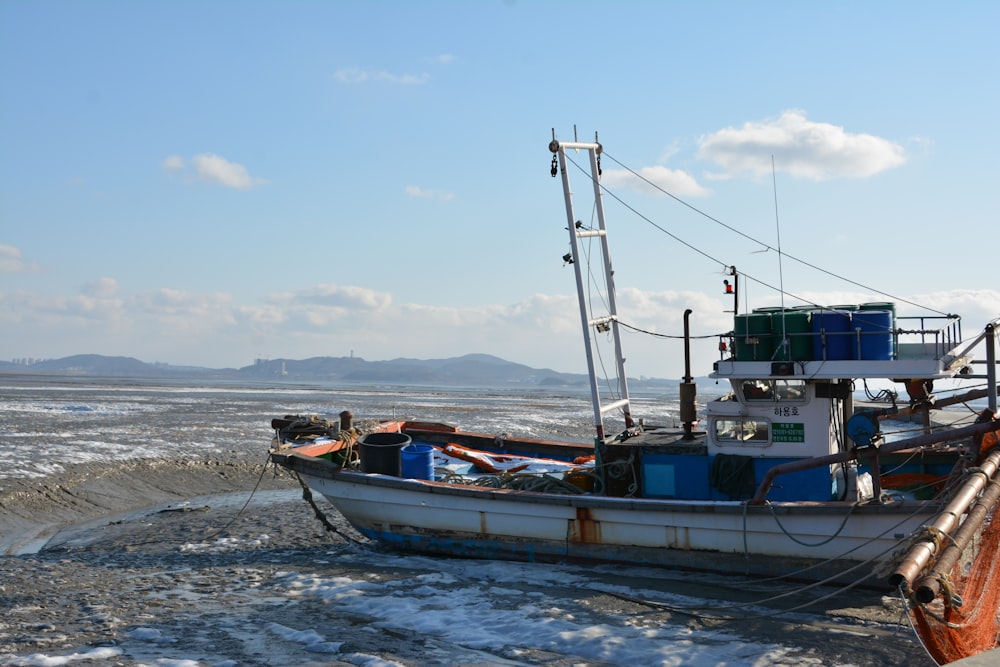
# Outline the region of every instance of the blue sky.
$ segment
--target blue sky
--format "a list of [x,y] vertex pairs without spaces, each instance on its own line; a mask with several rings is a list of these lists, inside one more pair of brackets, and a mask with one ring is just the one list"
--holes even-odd
[[[83,353],[133,356],[151,362],[239,368],[259,357],[359,356],[367,359],[436,358],[479,352],[572,373],[585,370],[572,271],[560,258],[568,250],[560,180],[549,178],[550,137],[591,139],[596,130],[606,149],[604,184],[657,227],[606,197],[621,319],[643,329],[676,336],[686,307],[696,335],[722,333],[733,325],[722,292],[723,264],[750,274],[741,308],[780,304],[769,284],[819,304],[898,300],[899,311],[962,312],[968,332],[1000,313],[995,253],[1000,5],[992,2],[807,2],[107,2],[2,1],[0,9],[0,358],[51,358]],[[683,371],[680,344],[631,333],[624,338],[630,374],[677,378]],[[691,206],[642,187],[620,165],[645,175]],[[718,354],[711,339],[695,348],[696,375]],[[851,279],[841,282],[792,258]],[[758,241],[732,233],[690,206]]]

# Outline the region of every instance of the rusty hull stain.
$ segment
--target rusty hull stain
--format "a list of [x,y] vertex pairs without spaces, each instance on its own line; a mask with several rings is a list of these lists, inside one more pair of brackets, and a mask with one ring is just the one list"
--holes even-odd
[[593,519],[589,508],[584,508],[578,507],[576,510],[576,519],[572,523],[570,530],[570,541],[591,544],[601,544],[601,535],[600,522]]

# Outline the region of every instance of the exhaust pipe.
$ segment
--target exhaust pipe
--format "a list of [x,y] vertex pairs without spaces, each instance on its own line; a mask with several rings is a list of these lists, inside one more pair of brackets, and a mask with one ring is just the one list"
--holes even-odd
[[684,435],[683,440],[693,440],[695,437],[693,433],[693,425],[697,420],[696,397],[696,387],[691,374],[689,318],[693,311],[687,308],[684,313],[684,351],[685,373],[680,388],[680,418],[683,423]]

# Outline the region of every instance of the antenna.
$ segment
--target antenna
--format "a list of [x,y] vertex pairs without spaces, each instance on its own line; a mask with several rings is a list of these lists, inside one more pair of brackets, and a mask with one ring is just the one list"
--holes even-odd
[[779,346],[775,353],[779,350],[783,353],[781,358],[790,358],[787,353],[789,344],[785,327],[785,315],[784,300],[785,292],[783,282],[782,251],[781,246],[779,212],[776,183],[776,175],[774,155],[772,154],[771,158],[772,166],[772,182],[774,202],[779,272],[779,283],[781,314],[781,341]]

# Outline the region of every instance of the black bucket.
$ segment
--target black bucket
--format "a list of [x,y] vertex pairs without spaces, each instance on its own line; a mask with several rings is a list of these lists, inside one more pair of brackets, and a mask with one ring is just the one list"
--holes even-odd
[[360,463],[362,472],[369,473],[376,473],[401,477],[401,449],[411,442],[411,436],[396,432],[378,432],[364,435],[359,440]]

